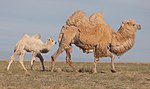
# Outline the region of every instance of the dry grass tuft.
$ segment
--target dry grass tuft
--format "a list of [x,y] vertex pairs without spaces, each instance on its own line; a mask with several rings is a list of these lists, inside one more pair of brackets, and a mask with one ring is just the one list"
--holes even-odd
[[55,67],[54,72],[62,72],[62,69],[60,68],[56,68]]
[[80,73],[92,73],[92,69],[90,68],[82,68],[78,70]]

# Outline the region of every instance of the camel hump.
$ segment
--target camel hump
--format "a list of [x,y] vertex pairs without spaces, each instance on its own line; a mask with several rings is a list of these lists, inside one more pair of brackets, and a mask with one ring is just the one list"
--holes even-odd
[[27,34],[25,34],[21,37],[24,38],[31,37]]
[[82,25],[87,26],[90,24],[89,21],[89,17],[87,16],[86,15],[83,11],[77,10],[79,11],[76,11],[70,16],[66,22],[66,25],[73,26],[77,26],[78,27]]
[[39,39],[41,38],[41,35],[39,34],[35,34],[31,36],[32,38]]
[[136,23],[137,22],[133,19],[129,19],[125,21],[128,22]]
[[103,14],[98,12],[96,12],[90,16],[89,19],[92,24],[97,24],[95,25],[100,24],[105,24],[106,23],[103,17]]

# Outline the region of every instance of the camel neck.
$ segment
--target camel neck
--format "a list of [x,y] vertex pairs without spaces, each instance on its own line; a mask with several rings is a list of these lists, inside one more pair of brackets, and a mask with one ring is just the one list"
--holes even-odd
[[124,29],[120,28],[117,32],[114,33],[112,39],[111,44],[110,51],[118,56],[122,55],[123,54],[127,51],[133,47],[135,40],[135,32],[132,32],[132,30]]
[[46,53],[50,51],[48,50],[50,50],[52,45],[48,42],[45,42],[43,45],[42,49],[41,50],[40,49],[41,53]]

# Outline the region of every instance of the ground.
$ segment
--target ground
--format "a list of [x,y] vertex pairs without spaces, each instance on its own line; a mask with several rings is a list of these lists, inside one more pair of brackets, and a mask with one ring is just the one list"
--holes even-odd
[[[74,72],[73,73],[71,68],[64,62],[57,62],[55,68],[55,72],[52,73],[49,71],[50,67],[50,62],[45,62],[46,70],[45,72],[41,71],[42,67],[39,61],[36,61],[34,66],[33,69],[35,70],[30,70],[30,62],[28,61],[24,61],[25,65],[29,72],[28,73],[24,71],[18,61],[13,62],[10,68],[10,71],[6,71],[7,65],[8,65],[8,61],[0,61],[0,89],[149,89],[150,85],[150,63],[116,63],[116,69],[119,71],[116,73],[111,73],[110,68],[110,63],[98,63],[97,70],[98,68],[98,73],[96,74],[91,74],[91,70],[93,66],[93,62],[75,62],[74,65],[81,71],[78,73]],[[60,69],[63,71],[58,71],[56,70]]]

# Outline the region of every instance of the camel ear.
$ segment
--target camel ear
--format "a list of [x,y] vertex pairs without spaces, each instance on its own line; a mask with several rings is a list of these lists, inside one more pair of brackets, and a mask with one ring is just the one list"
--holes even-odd
[[128,24],[128,21],[123,21],[122,23],[122,27],[127,24]]
[[52,39],[49,38],[46,40],[50,41]]
[[128,25],[131,25],[135,23],[136,22],[132,19],[129,19],[127,22]]
[[124,27],[125,22],[122,22],[121,26]]

